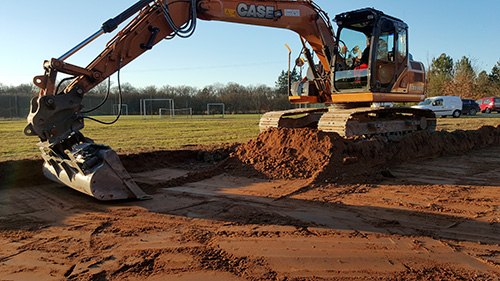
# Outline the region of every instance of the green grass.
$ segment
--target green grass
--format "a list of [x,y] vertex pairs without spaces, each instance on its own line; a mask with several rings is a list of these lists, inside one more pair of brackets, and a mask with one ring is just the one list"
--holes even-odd
[[36,144],[40,140],[36,137],[29,137],[24,135],[23,130],[27,124],[26,120],[0,120],[0,161],[9,160],[14,160],[28,158],[39,157],[40,152]]
[[444,130],[448,131],[461,130],[475,130],[483,126],[493,126],[495,127],[500,125],[500,116],[496,114],[492,115],[488,114],[479,114],[475,116],[462,116],[459,118],[445,117],[447,118],[438,117],[437,127],[436,130]]
[[140,117],[126,116],[115,124],[110,126],[105,126],[88,121],[83,133],[97,142],[109,145],[114,149],[123,153],[178,148],[186,145],[234,143],[235,142],[244,142],[257,136],[259,132],[258,125],[260,115],[248,115],[242,116],[234,115],[227,115],[223,118],[206,117],[204,118],[195,117],[191,118],[161,119],[143,119]]
[[[257,136],[259,132],[258,126],[260,115],[225,115],[223,119],[219,116],[195,116],[188,118],[180,116],[175,119],[161,119],[157,117],[144,119],[140,116],[122,116],[118,122],[112,125],[104,125],[85,119],[85,128],[81,132],[98,143],[109,145],[119,153],[132,153],[144,151],[158,150],[179,148],[188,145],[207,145],[240,142],[244,142]],[[38,158],[40,154],[37,144],[39,137],[28,137],[24,135],[23,130],[27,123],[23,120],[0,120],[0,161],[25,159],[30,158]],[[114,120],[114,116],[98,116],[99,120],[108,122]]]
[[[103,125],[86,119],[85,127],[81,132],[87,137],[91,138],[98,143],[109,145],[119,153],[127,154],[136,152],[179,148],[188,145],[204,145],[243,142],[256,137],[259,132],[258,125],[261,115],[225,115],[223,119],[219,116],[194,116],[190,119],[180,115],[175,119],[161,119],[148,117],[145,121],[141,116],[122,116],[118,122],[113,125]],[[36,143],[40,140],[36,137],[28,137],[24,135],[23,130],[27,123],[23,120],[0,120],[0,161],[25,159],[30,158],[40,158],[40,153]],[[438,118],[437,130],[444,130],[451,131],[459,129],[466,130],[474,130],[484,125],[500,126],[500,116],[480,114],[472,117],[449,118]],[[112,121],[114,116],[102,116],[98,119],[105,121]]]

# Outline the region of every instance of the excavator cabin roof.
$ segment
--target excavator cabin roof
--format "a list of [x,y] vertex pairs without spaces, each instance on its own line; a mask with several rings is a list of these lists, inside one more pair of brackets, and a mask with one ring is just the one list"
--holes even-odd
[[349,26],[347,27],[366,33],[371,32],[373,26],[373,22],[378,21],[382,17],[398,23],[399,26],[403,25],[406,27],[407,25],[401,20],[392,16],[386,14],[381,11],[377,10],[373,8],[365,8],[342,13],[335,16],[334,20],[339,27],[340,28]]

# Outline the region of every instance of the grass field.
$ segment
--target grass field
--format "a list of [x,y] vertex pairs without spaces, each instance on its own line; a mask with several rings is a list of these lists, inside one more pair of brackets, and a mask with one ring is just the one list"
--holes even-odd
[[[219,117],[195,116],[191,118],[181,117],[174,119],[161,119],[148,117],[145,121],[142,116],[122,116],[118,122],[113,125],[104,125],[88,120],[81,133],[99,143],[109,145],[119,153],[124,154],[146,151],[172,149],[188,145],[204,145],[243,142],[256,137],[259,133],[258,125],[261,115],[225,115],[224,118]],[[23,118],[18,120],[0,120],[0,161],[15,160],[41,157],[36,143],[40,140],[36,137],[28,137],[24,135],[23,130],[27,123]],[[474,130],[484,125],[500,126],[500,114],[480,114],[473,117],[447,118],[438,118],[437,130]],[[114,116],[103,116],[98,118],[104,121],[112,121]]]

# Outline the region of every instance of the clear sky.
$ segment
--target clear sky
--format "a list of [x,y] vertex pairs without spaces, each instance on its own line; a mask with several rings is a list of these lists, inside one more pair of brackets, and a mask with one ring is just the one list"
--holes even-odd
[[[262,84],[273,86],[280,72],[288,67],[288,51],[283,44],[289,44],[293,51],[292,57],[296,57],[301,48],[298,35],[291,31],[272,28],[199,20],[195,34],[187,39],[177,38],[163,41],[125,67],[120,74],[122,83],[127,82],[137,87],[170,85],[174,86],[185,85],[201,88],[206,85],[234,82],[245,86]],[[2,37],[0,48],[0,83],[7,85],[17,85],[31,82],[34,76],[43,74],[42,64],[44,60],[60,56],[100,28],[103,22],[115,16],[136,2],[135,0],[38,0],[8,1],[4,0],[0,10],[0,33]],[[470,57],[478,69],[489,72],[500,58],[500,0],[463,1],[449,0],[427,0],[415,1],[393,0],[365,0],[349,1],[315,0],[317,4],[333,19],[336,14],[360,8],[372,7],[403,20],[409,25],[410,52],[415,60],[422,61],[427,67],[431,59],[444,52],[457,61],[464,55]],[[99,54],[113,35],[106,34],[66,61],[84,67]]]

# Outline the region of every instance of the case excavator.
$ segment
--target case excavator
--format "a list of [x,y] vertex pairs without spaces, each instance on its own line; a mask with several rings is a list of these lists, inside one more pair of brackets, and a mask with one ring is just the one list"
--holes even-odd
[[[335,33],[327,13],[310,0],[141,0],[119,15],[106,21],[98,31],[58,58],[53,58],[44,62],[44,74],[33,78],[34,84],[40,88],[39,95],[32,99],[25,134],[40,137],[39,145],[44,161],[44,173],[46,177],[101,200],[146,199],[151,197],[138,187],[121,163],[115,151],[108,146],[95,143],[80,132],[87,117],[81,102],[88,91],[105,80],[120,69],[164,39],[182,38],[189,37],[195,30],[197,19],[220,21],[288,29],[296,32],[303,46],[302,57],[296,61],[300,67],[306,61],[309,65],[308,75],[302,80],[289,85],[289,101],[293,104],[319,105],[281,111],[269,112],[263,115],[259,124],[261,132],[275,126],[292,128],[311,127],[345,136],[399,135],[419,130],[434,130],[436,123],[434,114],[430,111],[401,107],[371,107],[374,103],[397,102],[417,102],[424,99],[425,70],[422,63],[412,60],[408,46],[408,26],[402,21],[372,8],[366,8],[338,14],[334,19],[338,29]],[[119,25],[125,21],[129,21],[109,42],[102,52],[85,67],[70,64],[65,60],[101,35],[115,31]],[[55,81],[59,72],[70,76],[60,81]],[[68,86],[61,87],[61,81],[71,80]]]

